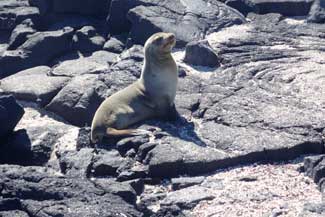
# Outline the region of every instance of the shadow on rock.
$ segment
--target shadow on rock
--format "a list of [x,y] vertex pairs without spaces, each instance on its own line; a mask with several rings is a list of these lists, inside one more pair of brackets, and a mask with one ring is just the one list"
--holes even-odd
[[164,121],[156,121],[152,120],[147,122],[149,127],[153,126],[158,128],[152,130],[156,139],[169,135],[169,136],[176,137],[180,139],[188,142],[192,142],[199,146],[200,146],[204,147],[208,145],[199,137],[195,131],[195,125],[194,123],[189,121],[178,113],[177,112],[177,117],[175,121],[170,122]]
[[31,147],[32,149],[31,141],[26,131],[27,130],[21,130],[14,132],[8,139],[7,143],[4,145],[0,147],[0,163],[3,164],[11,164],[26,165],[30,165],[32,156],[32,154]]

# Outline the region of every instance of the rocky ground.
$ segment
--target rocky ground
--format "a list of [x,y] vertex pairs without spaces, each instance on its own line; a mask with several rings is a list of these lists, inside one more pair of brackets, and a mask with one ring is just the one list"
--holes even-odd
[[[56,0],[43,1],[33,0],[6,0],[0,2],[0,115],[0,192],[0,216],[48,217],[53,216],[261,216],[325,216],[325,166],[324,144],[325,130],[325,3],[321,0],[290,0],[286,1],[264,0],[167,0],[163,1],[135,0],[102,0],[98,1]],[[139,78],[143,59],[143,44],[148,37],[158,31],[174,32],[178,40],[173,55],[180,68],[176,106],[180,116],[172,123],[152,119],[137,126],[149,130],[152,134],[116,140],[109,140],[93,145],[89,142],[89,126],[95,111],[103,99]]]

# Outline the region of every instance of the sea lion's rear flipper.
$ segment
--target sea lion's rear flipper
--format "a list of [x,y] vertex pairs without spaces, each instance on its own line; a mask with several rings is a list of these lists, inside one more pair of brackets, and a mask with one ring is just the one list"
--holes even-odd
[[106,132],[106,136],[109,137],[116,137],[133,136],[144,135],[148,135],[152,132],[146,130],[140,129],[121,129],[121,130],[113,128],[107,128]]

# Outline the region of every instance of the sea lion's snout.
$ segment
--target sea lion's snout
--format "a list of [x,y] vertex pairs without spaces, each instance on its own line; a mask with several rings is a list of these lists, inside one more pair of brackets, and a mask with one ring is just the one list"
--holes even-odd
[[170,42],[175,40],[176,38],[174,34],[173,33],[169,33],[167,37],[167,40]]
[[163,46],[165,48],[169,48],[167,47],[172,48],[176,43],[176,38],[174,34],[172,33],[167,33],[167,34],[164,38],[166,39],[164,40],[165,42]]

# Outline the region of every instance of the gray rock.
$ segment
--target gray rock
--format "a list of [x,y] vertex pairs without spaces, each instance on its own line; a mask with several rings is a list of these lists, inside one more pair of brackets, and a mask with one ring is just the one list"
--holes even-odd
[[197,177],[187,177],[173,178],[171,179],[172,185],[172,189],[174,190],[178,190],[180,189],[189,187],[195,185],[201,184],[204,180],[205,178],[203,176],[199,176]]
[[299,215],[299,217],[320,217],[324,216],[325,212],[325,204],[321,203],[315,204],[317,203],[305,203],[304,206],[303,210]]
[[11,51],[6,51],[0,59],[0,63],[3,67],[0,75],[0,79],[4,77],[25,69],[40,65],[44,65],[46,64],[55,57],[63,53],[68,51],[70,48],[71,40],[73,32],[73,28],[67,28],[65,29],[56,31],[40,32],[35,33],[30,36],[27,41],[17,48],[17,50]]
[[118,56],[119,55],[114,53],[102,50],[98,51],[97,51],[93,53],[92,54],[92,55],[87,58],[90,60],[96,62],[100,64],[107,65],[111,65],[116,62]]
[[144,183],[143,179],[133,179],[128,181],[122,182],[124,183],[128,183],[135,191],[137,195],[139,195],[143,192],[144,188]]
[[126,160],[123,164],[121,164],[117,171],[118,173],[117,180],[120,181],[126,181],[134,179],[143,178],[147,177],[148,175],[148,166],[142,164],[133,160],[130,160],[130,158],[127,158],[127,162]]
[[[157,0],[153,1],[143,0],[134,1],[126,0],[113,0],[111,5],[110,12],[108,19],[108,26],[110,33],[117,34],[131,30],[130,35],[133,43],[137,43],[143,44],[150,35],[156,32],[162,31],[175,33],[178,40],[178,45],[183,46],[188,42],[194,40],[203,39],[206,33],[215,31],[225,26],[228,26],[245,22],[244,18],[238,13],[221,3],[215,1],[209,5],[203,1],[166,1],[162,2]],[[222,19],[221,16],[227,16]]]
[[184,61],[190,64],[194,65],[198,65],[212,67],[217,67],[220,65],[218,56],[216,54],[210,46],[208,42],[206,41],[198,41],[194,42],[191,42],[186,45],[186,49]]
[[125,45],[121,40],[120,41],[118,37],[111,37],[104,45],[103,49],[110,52],[117,53],[121,53],[124,49]]
[[142,47],[135,46],[122,53],[120,57],[120,61],[113,65],[108,72],[97,75],[87,74],[74,77],[74,79],[60,91],[47,107],[51,111],[55,112],[73,124],[80,126],[83,126],[87,123],[89,127],[94,114],[101,102],[110,95],[132,83],[140,76],[143,56],[142,51]]
[[86,58],[79,58],[81,59],[72,60],[68,60],[61,63],[58,66],[54,67],[52,71],[51,70],[51,75],[59,76],[63,76],[74,77],[79,75],[90,74],[96,74],[103,73],[108,70],[108,66],[105,64],[101,64],[91,60],[92,59]]
[[176,176],[180,174],[191,174],[191,175],[208,172],[216,169],[216,168],[225,166],[227,155],[223,152],[218,151],[214,149],[200,146],[192,142],[188,142],[174,137],[172,144],[160,144],[158,145],[148,153],[144,162],[149,165],[149,175],[155,177],[172,177]]
[[144,135],[142,136],[138,136],[127,138],[122,139],[116,143],[116,147],[121,154],[123,155],[127,154],[125,153],[131,149],[133,149],[137,151],[139,149],[139,145],[140,146],[148,142],[149,142],[149,140],[148,136]]
[[166,198],[161,201],[161,206],[165,206],[178,205],[180,208],[185,209],[190,209],[194,207],[197,203],[203,200],[211,200],[215,198],[215,196],[211,193],[209,189],[203,187],[199,187],[195,186],[196,187],[190,187],[175,191],[171,192],[167,194]]
[[26,212],[17,210],[12,210],[14,211],[5,211],[1,212],[0,210],[0,216],[5,217],[27,217],[29,216]]
[[96,34],[96,30],[94,27],[90,26],[84,26],[84,27],[77,31],[73,41],[73,45],[74,49],[78,50],[84,53],[90,53],[102,49],[105,43],[105,39],[101,36]]
[[9,93],[14,95],[18,99],[29,101],[33,101],[38,103],[43,106],[49,103],[52,99],[64,86],[70,79],[66,77],[58,76],[50,76],[48,75],[52,68],[45,66],[39,66],[37,67],[31,68],[5,78],[1,82],[0,87],[5,93]]
[[[166,1],[162,2],[156,1],[148,3],[149,2],[145,1],[139,1],[140,6],[131,9],[127,16],[132,24],[130,35],[133,43],[142,44],[154,33],[162,31],[165,32],[171,32],[175,33],[177,41],[177,46],[181,47],[190,41],[203,39],[205,35],[218,30],[227,26],[231,26],[237,24],[241,24],[245,22],[245,18],[241,14],[227,6],[217,1],[212,3],[208,3],[202,0],[198,1],[189,0],[183,1]],[[145,6],[149,4],[151,6]]]
[[107,151],[103,149],[99,149],[98,153],[94,158],[94,162],[92,168],[94,177],[95,176],[116,176],[117,172],[117,170],[121,165],[124,161],[124,160],[116,150],[111,150]]
[[308,22],[317,23],[324,23],[325,21],[325,2],[321,0],[315,0],[309,12],[307,20]]
[[36,32],[35,28],[34,30],[34,25],[30,19],[26,19],[28,20],[23,21],[23,23],[16,26],[14,30],[12,32],[10,38],[9,44],[7,49],[9,50],[13,50],[17,48],[25,42],[28,38],[28,36]]
[[[158,204],[159,202],[160,201],[166,197],[166,193],[164,192],[155,192],[151,194],[146,193],[144,192],[140,197],[140,202],[138,206],[140,207],[144,207],[142,208],[145,209],[148,207],[153,206]],[[150,215],[153,215],[153,213],[150,213]]]
[[77,76],[71,80],[71,82],[64,87],[52,100],[46,107],[49,110],[58,114],[71,123],[78,126],[84,126],[86,123],[89,126],[95,113],[97,109],[100,104],[104,99],[103,95],[106,93],[107,87],[103,82],[99,80],[97,75],[86,74],[86,75]]
[[59,56],[59,57],[54,58],[50,63],[49,66],[54,67],[55,67],[59,65],[65,61],[72,60],[77,60],[81,58],[85,58],[77,51],[71,51],[73,52],[69,52]]
[[152,149],[156,147],[157,143],[149,142],[148,143],[142,144],[138,149],[136,159],[141,162],[144,160],[148,152],[152,150]]
[[0,96],[0,122],[6,124],[2,124],[0,128],[0,133],[1,143],[3,143],[2,139],[5,139],[8,135],[12,133],[17,124],[20,120],[22,117],[24,113],[24,109],[18,104],[13,96],[8,96],[2,95],[4,96]]

